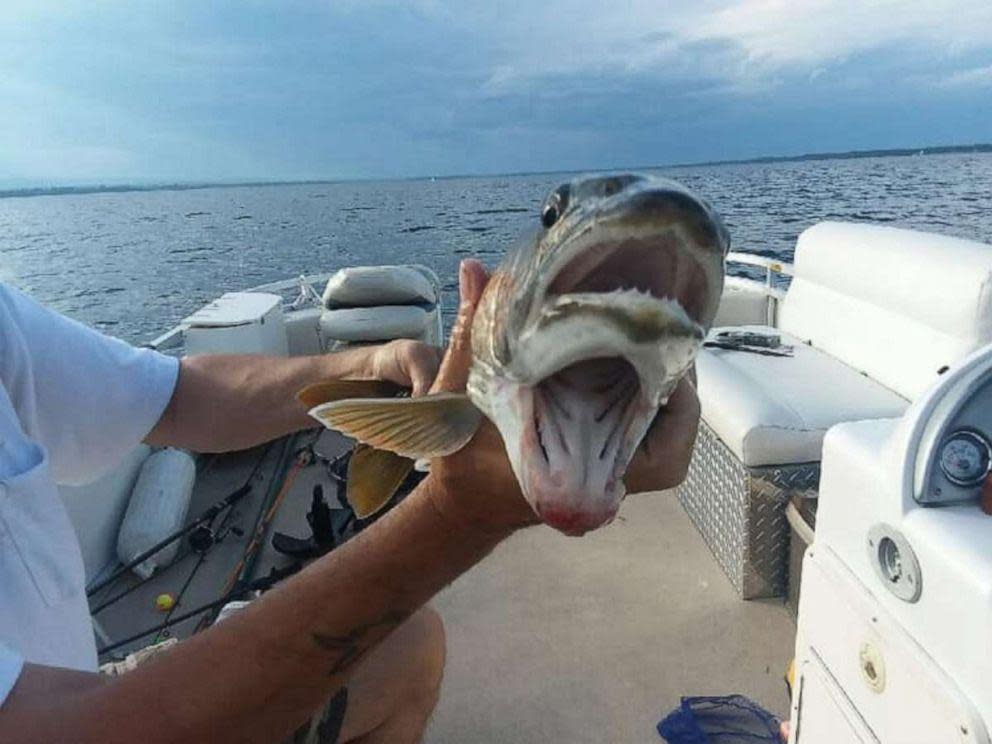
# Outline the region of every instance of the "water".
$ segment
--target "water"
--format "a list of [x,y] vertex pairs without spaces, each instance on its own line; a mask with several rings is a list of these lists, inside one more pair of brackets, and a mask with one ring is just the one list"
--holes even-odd
[[[540,200],[564,176],[544,175],[382,182],[370,182],[50,196],[0,199],[0,278],[31,293],[50,307],[134,343],[145,343],[221,293],[284,278],[358,264],[417,262],[433,267],[442,279],[448,313],[456,306],[456,269],[459,258],[473,255],[493,266],[522,229],[536,220]],[[818,220],[833,219],[886,223],[992,242],[992,154],[940,155],[676,168],[660,170],[696,189],[714,204],[730,228],[735,249],[790,259],[797,234]]]

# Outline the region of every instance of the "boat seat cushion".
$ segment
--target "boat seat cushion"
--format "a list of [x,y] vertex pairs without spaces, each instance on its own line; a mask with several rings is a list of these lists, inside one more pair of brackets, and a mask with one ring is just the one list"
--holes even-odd
[[414,304],[433,304],[437,303],[436,276],[432,282],[433,274],[424,268],[413,265],[400,266],[364,266],[341,269],[328,279],[322,298],[326,308],[383,306]]
[[952,237],[885,226],[849,223],[823,222],[806,229],[797,241],[793,280],[782,305],[776,326],[837,358],[913,401],[932,385],[945,368],[992,341],[992,245]]
[[375,307],[343,308],[323,311],[319,321],[319,327],[324,336],[337,341],[358,342],[386,341],[399,338],[418,339],[424,336],[429,326],[429,313],[419,306],[410,305],[388,306]]
[[[745,326],[732,328],[781,335],[782,343],[794,346],[794,355],[790,357],[767,356],[747,352],[710,348],[702,349],[697,359],[698,392],[704,421],[747,467],[820,461],[823,436],[829,427],[839,422],[900,416],[909,404],[906,399],[826,353],[790,335],[765,326]],[[712,333],[729,329],[713,329]]]

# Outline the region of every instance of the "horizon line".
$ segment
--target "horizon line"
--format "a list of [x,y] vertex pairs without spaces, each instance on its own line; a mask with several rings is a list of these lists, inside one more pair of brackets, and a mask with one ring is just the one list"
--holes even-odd
[[817,160],[848,159],[965,153],[992,153],[992,143],[975,143],[960,145],[936,145],[917,147],[891,148],[806,153],[795,155],[771,155],[742,158],[663,164],[597,168],[528,171],[382,177],[349,177],[302,179],[263,179],[234,181],[140,182],[109,184],[96,183],[73,185],[30,186],[0,190],[0,198],[8,198],[103,193],[122,193],[146,191],[176,191],[218,188],[306,185],[315,185],[385,181],[453,180],[475,178],[515,177],[560,174],[591,173],[625,170],[658,170],[678,168],[813,161]]

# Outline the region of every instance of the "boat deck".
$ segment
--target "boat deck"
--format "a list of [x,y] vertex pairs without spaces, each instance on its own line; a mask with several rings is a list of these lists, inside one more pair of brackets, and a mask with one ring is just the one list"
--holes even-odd
[[447,623],[448,659],[441,700],[426,741],[431,744],[565,742],[661,742],[654,725],[687,695],[745,694],[780,716],[789,710],[783,675],[794,648],[795,625],[781,600],[740,601],[671,491],[629,497],[616,523],[580,539],[563,537],[549,529],[536,528],[519,533],[442,593],[434,603]]
[[[788,709],[783,673],[793,650],[795,626],[781,601],[740,602],[674,496],[669,492],[630,497],[616,523],[581,539],[567,538],[546,528],[532,528],[515,536],[437,597],[434,604],[445,620],[448,638],[448,660],[441,700],[426,740],[432,744],[471,742],[658,742],[654,725],[686,695],[742,693],[781,715]],[[191,518],[241,485],[263,455],[252,493],[238,504],[228,524],[240,526],[244,535],[231,534],[208,552],[174,613],[179,614],[216,598],[244,551],[266,494],[271,494],[281,446],[201,460]],[[199,556],[190,554],[97,616],[111,640],[120,640],[165,618],[154,606],[156,594],[180,592]],[[332,504],[335,491],[320,463],[299,470],[272,528],[303,537],[313,484],[321,481]],[[257,576],[291,562],[274,552],[267,539],[253,574]],[[344,439],[327,431],[315,446],[319,453],[332,458],[344,448]],[[185,638],[198,622],[196,617],[171,629],[169,634]],[[106,598],[135,582],[128,576],[100,595]],[[152,635],[121,650],[138,648],[152,640]],[[313,436],[301,433],[295,446],[308,443]]]

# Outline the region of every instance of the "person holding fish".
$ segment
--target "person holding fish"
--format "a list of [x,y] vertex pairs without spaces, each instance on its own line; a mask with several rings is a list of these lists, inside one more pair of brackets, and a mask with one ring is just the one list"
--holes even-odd
[[[0,742],[274,742],[289,734],[332,695],[347,701],[339,741],[419,742],[436,700],[445,656],[440,619],[425,607],[430,598],[516,531],[542,522],[574,536],[610,522],[626,493],[670,489],[685,477],[700,413],[692,382],[691,361],[714,317],[729,243],[725,228],[709,206],[676,183],[630,174],[577,179],[555,190],[542,207],[540,226],[491,278],[476,260],[460,265],[461,308],[441,365],[426,346],[400,343],[319,358],[190,357],[178,364],[127,348],[34,305],[0,284]],[[51,516],[57,506],[53,474],[83,455],[112,462],[106,435],[96,444],[85,438],[107,434],[120,451],[141,439],[156,444],[208,451],[242,449],[308,426],[313,417],[358,438],[376,462],[407,468],[414,460],[429,460],[429,476],[399,504],[360,535],[312,564],[225,621],[181,643],[133,671],[107,681],[96,674],[78,547],[63,514]],[[336,386],[332,379],[383,379],[413,389],[414,398],[374,397],[353,384]],[[25,573],[26,560],[49,579],[44,587]],[[100,373],[103,392],[81,374]],[[373,480],[384,499],[391,479]]]

